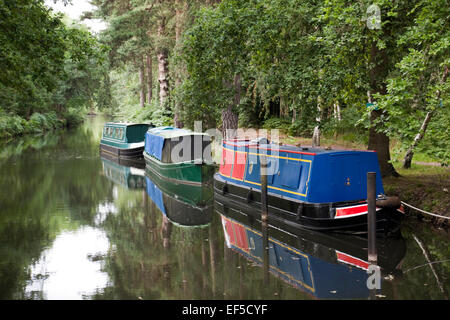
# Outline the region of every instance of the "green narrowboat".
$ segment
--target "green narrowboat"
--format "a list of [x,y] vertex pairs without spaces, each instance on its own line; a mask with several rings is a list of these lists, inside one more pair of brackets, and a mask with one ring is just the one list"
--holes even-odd
[[145,142],[145,134],[151,125],[147,124],[123,123],[117,123],[109,122],[104,125],[102,137],[100,144],[100,150],[102,154],[106,154],[114,157],[126,159],[141,158],[144,150]]
[[145,144],[144,157],[146,165],[146,169],[152,171],[169,182],[188,185],[200,186],[211,181],[215,169],[212,163],[211,148],[211,137],[207,134],[171,127],[156,127],[148,130],[145,136]]

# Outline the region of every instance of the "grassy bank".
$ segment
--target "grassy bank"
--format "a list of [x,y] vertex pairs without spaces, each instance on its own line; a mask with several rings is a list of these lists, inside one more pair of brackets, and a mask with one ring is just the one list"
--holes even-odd
[[0,139],[4,140],[8,140],[21,135],[42,133],[63,128],[75,127],[82,123],[86,112],[82,112],[74,109],[70,109],[59,114],[54,111],[43,113],[33,113],[29,119],[22,118],[18,115],[13,115],[5,113],[0,113]]
[[[423,210],[444,216],[450,217],[450,168],[432,165],[412,164],[411,169],[403,169],[401,162],[393,162],[396,168],[401,176],[397,178],[393,177],[388,177],[383,179],[384,186],[386,194],[399,196],[401,200]],[[448,219],[443,219],[430,216],[424,214],[424,218],[437,226],[448,226]],[[411,216],[417,216],[422,217],[422,214],[410,209]]]

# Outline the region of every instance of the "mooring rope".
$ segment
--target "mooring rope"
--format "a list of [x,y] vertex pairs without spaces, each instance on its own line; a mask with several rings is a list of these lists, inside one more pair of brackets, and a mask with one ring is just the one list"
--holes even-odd
[[428,212],[413,206],[403,201],[401,201],[402,204],[413,209],[425,214],[426,214],[440,218],[445,219],[450,219],[450,217],[443,216]]

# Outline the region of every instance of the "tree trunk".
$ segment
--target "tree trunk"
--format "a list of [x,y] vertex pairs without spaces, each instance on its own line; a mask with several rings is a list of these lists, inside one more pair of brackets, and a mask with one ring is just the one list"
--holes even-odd
[[[392,175],[395,176],[399,176],[392,164],[390,162],[389,137],[383,132],[377,132],[375,126],[371,126],[369,130],[369,137],[368,150],[374,150],[377,152],[378,160],[380,167],[380,172],[383,177]],[[373,110],[370,115],[370,122],[373,123],[382,115],[382,111],[378,110]]]
[[320,145],[320,130],[319,126],[316,126],[314,129],[313,133],[312,142],[312,147],[319,147]]
[[[417,146],[424,136],[428,126],[429,122],[430,122],[433,115],[434,110],[430,110],[432,111],[427,112],[426,116],[422,124],[418,134],[416,136],[412,144],[408,149],[404,158],[403,168],[407,169],[411,167],[412,159],[414,154],[414,150]],[[442,83],[445,83],[448,73],[448,68],[446,65],[442,81]],[[437,99],[439,102],[441,92],[437,90]]]
[[[168,69],[168,53],[166,48],[160,47],[157,54],[158,62],[158,66],[159,76],[158,76],[160,88],[159,97],[160,95],[160,106],[164,108],[167,99],[169,95]],[[165,32],[165,18],[161,18],[158,27],[158,37],[163,39]]]
[[[378,160],[380,167],[380,172],[382,177],[389,176],[399,176],[392,164],[389,162],[391,161],[389,145],[389,137],[383,132],[379,132],[378,127],[376,124],[377,120],[382,116],[383,111],[379,110],[372,110],[370,114],[370,124],[369,133],[368,150],[374,150],[377,152]],[[387,75],[388,57],[385,51],[383,51],[377,48],[375,41],[373,41],[371,48],[369,61],[373,66],[369,73],[371,91],[386,95],[386,89],[385,78]],[[372,103],[372,99],[368,91],[368,99],[369,103]]]
[[297,112],[295,107],[293,110],[292,119],[291,123],[293,123],[291,124],[295,123],[297,116]]
[[[176,0],[175,3],[176,7],[175,24],[175,45],[178,50],[181,40],[181,36],[183,25],[184,20],[183,15],[188,9],[188,1]],[[178,100],[175,102],[174,119],[174,125],[178,128],[183,128],[184,124],[181,119],[180,113],[182,109],[182,107]],[[175,88],[179,88],[181,84],[181,67],[182,66],[178,65],[175,71]],[[180,3],[183,2],[183,4]]]
[[179,41],[181,38],[182,27],[183,21],[183,11],[188,9],[186,7],[187,3],[184,3],[183,8],[182,10],[181,5],[182,0],[176,0],[175,3],[176,8],[175,9],[175,24],[176,22],[175,28],[175,32],[176,46],[179,45]]
[[147,86],[147,99],[148,103],[150,103],[152,99],[153,80],[152,65],[152,58],[150,54],[146,54],[146,66]]
[[233,102],[229,105],[227,109],[222,112],[222,134],[224,139],[230,139],[236,137],[236,133],[238,126],[238,115],[232,111],[233,106],[236,106],[240,104],[241,94],[241,79],[240,75],[235,75],[233,86],[234,92]]
[[341,111],[340,107],[339,102],[335,102],[333,105],[334,111],[334,117],[339,121],[341,121]]
[[236,137],[236,133],[238,126],[238,115],[232,112],[232,105],[230,105],[227,109],[222,112],[222,131],[223,139],[231,139]]
[[140,105],[143,109],[144,108],[146,100],[145,91],[145,81],[144,70],[144,66],[141,64],[139,68],[139,83],[140,101]]
[[160,107],[164,107],[169,94],[168,93],[169,89],[168,80],[168,63],[167,59],[168,59],[166,50],[161,50],[158,54],[158,67],[159,73],[160,95]]
[[419,143],[422,139],[424,135],[428,125],[431,120],[433,113],[434,112],[429,111],[426,115],[418,134],[416,136],[413,142],[413,143],[408,149],[404,158],[403,168],[407,169],[411,167],[412,159],[414,154],[414,150],[415,148]]
[[321,120],[321,106],[320,104],[321,100],[319,96],[318,99],[318,105],[317,103],[318,114],[316,118],[317,125],[315,127],[313,132],[312,141],[312,147],[319,147],[320,145],[320,127],[319,127]]

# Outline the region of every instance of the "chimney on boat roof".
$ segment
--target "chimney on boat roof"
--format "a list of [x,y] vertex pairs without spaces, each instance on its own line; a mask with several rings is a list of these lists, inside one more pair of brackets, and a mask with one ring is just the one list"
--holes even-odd
[[253,143],[256,144],[270,144],[270,142],[267,138],[263,137],[259,137],[250,141]]

